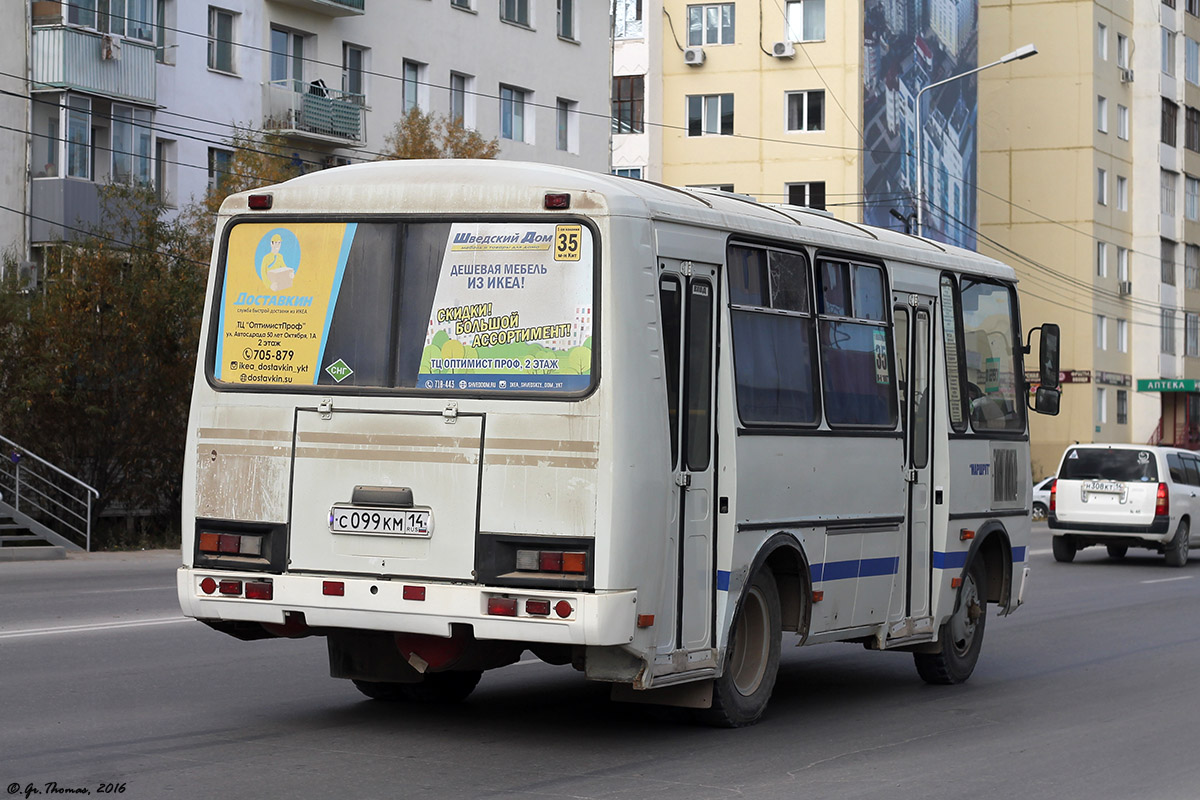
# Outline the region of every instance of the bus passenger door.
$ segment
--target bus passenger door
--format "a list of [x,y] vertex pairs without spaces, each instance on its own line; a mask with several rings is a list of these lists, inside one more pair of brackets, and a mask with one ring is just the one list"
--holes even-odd
[[[905,432],[905,470],[907,490],[907,522],[906,557],[900,567],[904,576],[903,618],[917,618],[930,616],[930,591],[932,548],[931,533],[932,494],[931,483],[931,416],[932,412],[931,349],[931,319],[934,297],[925,295],[896,293],[895,320],[896,348],[901,388],[901,409]],[[918,631],[908,630],[908,636]]]
[[663,319],[672,443],[672,466],[675,516],[669,534],[675,537],[674,586],[664,586],[665,591],[674,590],[674,605],[676,609],[673,631],[664,630],[659,639],[659,651],[684,649],[690,652],[713,647],[712,632],[714,582],[715,578],[713,555],[715,479],[714,414],[715,390],[714,348],[716,327],[716,267],[660,258],[660,297]]

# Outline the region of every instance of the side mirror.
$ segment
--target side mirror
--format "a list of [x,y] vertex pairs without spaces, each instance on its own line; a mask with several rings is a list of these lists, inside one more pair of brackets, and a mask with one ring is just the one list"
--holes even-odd
[[1045,386],[1039,386],[1036,391],[1034,410],[1038,413],[1046,415],[1054,416],[1059,413],[1061,393],[1061,389],[1057,388],[1049,388]]
[[1039,363],[1040,383],[1043,388],[1055,389],[1059,388],[1059,374],[1060,360],[1059,356],[1060,334],[1059,325],[1051,323],[1046,323],[1041,326],[1041,333],[1039,355]]

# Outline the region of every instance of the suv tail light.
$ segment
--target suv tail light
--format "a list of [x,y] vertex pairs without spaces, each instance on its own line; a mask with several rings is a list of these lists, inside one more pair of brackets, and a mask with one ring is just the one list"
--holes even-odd
[[1049,504],[1049,512],[1054,513],[1056,510],[1056,502],[1057,480],[1051,482]]
[[1157,489],[1155,511],[1155,516],[1167,516],[1169,513],[1169,494],[1167,485],[1164,483],[1159,483]]

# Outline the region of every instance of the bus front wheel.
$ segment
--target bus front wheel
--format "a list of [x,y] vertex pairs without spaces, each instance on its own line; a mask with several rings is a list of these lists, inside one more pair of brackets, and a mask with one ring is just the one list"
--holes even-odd
[[753,724],[762,716],[772,693],[779,666],[782,632],[780,600],[777,584],[772,573],[766,568],[759,570],[746,589],[733,624],[723,674],[714,681],[712,707],[701,712],[702,719],[709,724],[732,728]]
[[917,670],[922,679],[930,684],[949,685],[965,682],[971,675],[978,660],[983,640],[986,620],[987,577],[981,560],[975,559],[966,573],[959,591],[954,612],[940,630],[936,653],[915,652],[914,657]]

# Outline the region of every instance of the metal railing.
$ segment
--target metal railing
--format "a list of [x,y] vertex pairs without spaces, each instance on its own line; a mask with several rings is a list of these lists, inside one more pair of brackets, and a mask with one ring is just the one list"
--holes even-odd
[[268,129],[344,140],[348,142],[359,142],[363,140],[364,114],[364,96],[329,88],[321,81],[306,82],[289,79],[269,82],[266,86],[264,128]]
[[4,451],[0,460],[0,499],[21,514],[40,524],[53,533],[76,544],[82,541],[84,548],[90,552],[90,545],[93,501],[99,498],[99,491],[4,436],[0,436],[0,444]]

